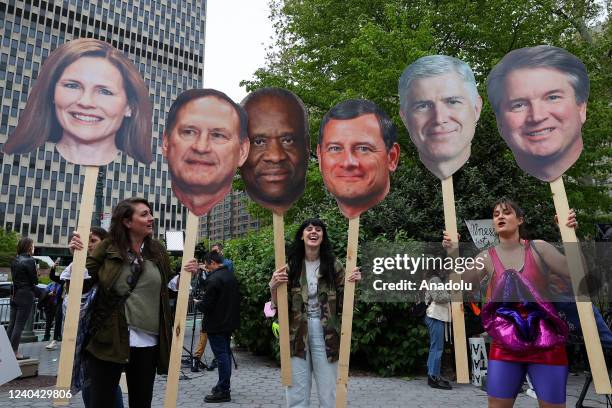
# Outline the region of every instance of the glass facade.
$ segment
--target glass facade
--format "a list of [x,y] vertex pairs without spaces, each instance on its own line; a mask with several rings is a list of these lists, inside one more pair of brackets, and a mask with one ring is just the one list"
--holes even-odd
[[[89,37],[108,42],[125,54],[137,67],[148,85],[151,99],[154,104],[153,125],[153,163],[144,165],[123,154],[100,171],[95,221],[103,213],[110,213],[119,200],[133,196],[145,197],[153,206],[157,221],[155,236],[163,239],[165,229],[179,230],[184,228],[187,212],[172,194],[167,165],[162,159],[161,140],[166,113],[175,98],[184,90],[202,87],[204,50],[205,2],[196,0],[138,1],[100,0],[26,1],[4,0],[0,5],[0,116],[0,147],[6,142],[8,134],[13,131],[43,62],[56,47],[72,39]],[[0,167],[2,171],[0,193],[0,226],[34,238],[37,246],[44,248],[66,248],[69,235],[76,225],[84,172],[79,166],[66,162],[55,149],[54,144],[47,143],[30,154],[18,155],[0,154]]]

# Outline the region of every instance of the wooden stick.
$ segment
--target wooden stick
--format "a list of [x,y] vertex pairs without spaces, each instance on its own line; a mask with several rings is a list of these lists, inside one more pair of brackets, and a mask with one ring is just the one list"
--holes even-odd
[[199,217],[189,211],[187,219],[186,235],[182,261],[179,290],[176,302],[175,320],[172,335],[172,339],[164,407],[167,408],[176,407],[178,395],[178,383],[181,365],[181,355],[183,347],[186,319],[191,279],[193,275],[185,270],[186,263],[194,257],[198,226]]
[[[465,323],[463,309],[463,303],[459,292],[454,294],[451,304],[451,308],[456,368],[457,378],[457,382],[466,384],[470,382],[467,357],[467,348],[465,330]],[[453,181],[452,176],[442,180],[443,205],[444,209],[445,229],[451,238],[452,242],[457,242],[457,227],[454,197]],[[453,252],[450,256],[456,256],[458,252]]]
[[349,365],[353,314],[355,283],[348,280],[351,273],[357,264],[358,243],[359,233],[359,216],[349,220],[347,251],[345,274],[344,291],[339,358],[337,373],[336,398],[336,407],[345,408],[347,404]]
[[[290,352],[287,288],[287,284],[281,284],[277,289],[277,307],[279,322],[279,337],[281,364],[281,377],[282,385],[287,386],[292,386],[292,372]],[[274,248],[275,250],[275,268],[278,269],[286,264],[285,249],[284,224],[284,215],[273,213]]]
[[[86,265],[87,251],[87,245],[81,250],[75,251],[73,259],[66,314],[64,320],[56,389],[66,391],[70,389],[71,383],[80,309],[84,273]],[[96,183],[99,170],[99,166],[86,166],[84,182],[77,225],[77,230],[83,242],[88,242],[94,202]],[[53,405],[68,405],[69,398],[56,398]],[[62,307],[59,303],[57,307]]]
[[596,393],[601,394],[611,394],[612,390],[597,328],[591,302],[583,302],[578,300],[578,289],[585,276],[579,244],[574,229],[565,225],[569,212],[569,206],[562,176],[550,183],[555,209],[558,216],[560,231],[565,250],[565,254],[569,269],[581,326]]

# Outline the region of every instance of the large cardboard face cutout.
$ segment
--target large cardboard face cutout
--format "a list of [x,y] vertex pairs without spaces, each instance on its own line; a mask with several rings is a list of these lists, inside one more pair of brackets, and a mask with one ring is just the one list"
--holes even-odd
[[441,179],[449,178],[470,158],[471,144],[482,107],[482,101],[477,91],[473,73],[467,64],[453,57],[435,55],[420,58],[405,69],[399,82],[400,108],[400,115],[417,149],[422,163],[436,176]]
[[381,202],[389,192],[390,182],[389,174],[397,168],[400,150],[396,140],[396,129],[389,117],[372,102],[364,100],[347,100],[337,105],[328,112],[323,119],[320,131],[317,153],[320,168],[326,188],[334,196],[343,215],[348,218],[354,218]]
[[82,165],[105,165],[115,159],[120,149],[137,160],[146,163],[151,162],[152,109],[147,88],[135,65],[119,51],[106,43],[95,39],[78,39],[66,43],[51,53],[43,65],[39,76],[31,91],[16,129],[9,137],[4,147],[4,153],[29,153],[48,141],[57,143],[56,149],[69,162]]
[[246,97],[242,104],[248,115],[248,135],[250,143],[249,156],[240,171],[245,183],[247,193],[254,201],[278,214],[282,214],[303,194],[305,183],[309,152],[308,124],[304,106],[301,100],[288,90],[277,88],[265,88],[256,91]]
[[172,182],[172,189],[181,203],[197,216],[205,215],[230,192],[232,180],[238,167],[245,163],[249,150],[249,143],[246,133],[246,115],[243,109],[223,93],[212,89],[195,89],[183,92],[171,106],[162,140],[162,152],[168,163]]
[[499,131],[513,153],[518,166],[527,173],[543,181],[552,181],[558,178],[577,161],[582,151],[583,145],[581,129],[586,119],[586,102],[588,98],[589,82],[584,64],[576,57],[565,50],[549,46],[538,46],[514,50],[508,53],[490,73],[487,83],[488,97],[495,111]]

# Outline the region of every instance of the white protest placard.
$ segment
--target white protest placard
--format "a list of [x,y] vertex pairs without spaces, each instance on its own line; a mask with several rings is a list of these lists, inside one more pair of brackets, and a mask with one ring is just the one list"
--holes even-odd
[[184,235],[182,230],[180,231],[165,231],[166,241],[166,247],[168,251],[184,251]]
[[497,238],[493,224],[491,219],[480,219],[478,220],[464,220],[467,226],[473,241],[478,249],[483,249],[496,244],[497,242]]
[[5,330],[4,326],[0,325],[0,385],[4,384],[18,377],[22,374]]
[[472,376],[471,383],[476,386],[481,386],[484,377],[486,377],[488,366],[487,352],[485,346],[485,340],[481,337],[475,337],[473,338],[469,338],[469,342],[472,370]]
[[108,212],[104,212],[102,215],[100,225],[100,227],[106,230],[107,231],[109,231],[112,217],[112,213]]

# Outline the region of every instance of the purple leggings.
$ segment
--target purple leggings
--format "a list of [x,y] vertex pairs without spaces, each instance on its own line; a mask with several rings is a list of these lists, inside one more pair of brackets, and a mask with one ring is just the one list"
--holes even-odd
[[488,364],[487,381],[487,392],[490,397],[509,399],[515,399],[525,378],[525,374],[528,373],[538,399],[551,404],[564,404],[566,400],[566,386],[568,374],[568,366],[561,365],[538,364],[493,360],[489,360]]

